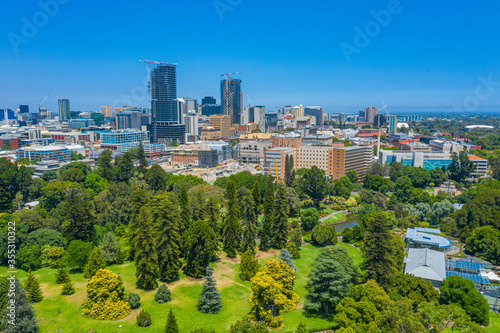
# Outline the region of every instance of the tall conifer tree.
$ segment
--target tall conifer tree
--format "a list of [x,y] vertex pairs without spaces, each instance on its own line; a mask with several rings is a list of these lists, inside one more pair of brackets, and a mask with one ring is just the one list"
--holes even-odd
[[273,218],[274,200],[274,186],[273,181],[271,177],[269,177],[267,183],[267,187],[266,185],[264,200],[263,204],[264,216],[264,222],[259,236],[260,240],[259,249],[263,251],[267,251],[270,246],[270,240],[272,229]]
[[158,257],[158,263],[161,281],[176,281],[179,277],[179,271],[181,264],[179,259],[180,255],[180,248],[182,240],[180,234],[180,227],[181,221],[177,201],[172,193],[157,196],[158,203],[153,214],[155,221],[156,246]]
[[151,221],[151,216],[149,207],[145,206],[139,211],[139,222],[138,227],[140,230],[139,234],[136,240],[136,253],[135,258],[137,286],[144,289],[149,290],[153,289],[157,287],[157,279],[159,275],[158,262],[158,256],[154,244],[155,240],[153,236]]
[[235,183],[231,180],[227,182],[226,195],[228,202],[228,213],[226,217],[224,222],[223,239],[224,249],[226,252],[227,256],[232,258],[236,257],[236,251],[239,246],[240,231],[239,214],[238,207],[236,201],[237,199]]
[[283,185],[279,185],[277,189],[276,194],[274,206],[273,222],[272,227],[272,237],[271,242],[274,247],[278,249],[282,249],[286,246],[288,233],[288,216],[286,207],[287,203],[285,188]]

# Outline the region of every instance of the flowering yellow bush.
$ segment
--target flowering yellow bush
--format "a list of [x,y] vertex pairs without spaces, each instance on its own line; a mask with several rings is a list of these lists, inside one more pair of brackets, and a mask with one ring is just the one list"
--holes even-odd
[[81,304],[81,312],[83,316],[98,319],[117,319],[122,318],[130,313],[130,304],[124,301],[125,291],[121,277],[107,269],[100,269],[89,281],[86,288],[87,292],[87,299]]

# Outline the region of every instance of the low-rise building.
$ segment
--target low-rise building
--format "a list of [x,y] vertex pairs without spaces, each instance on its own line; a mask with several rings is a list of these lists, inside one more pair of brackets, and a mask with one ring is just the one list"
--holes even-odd
[[[167,152],[166,145],[162,144],[144,143],[142,145],[147,159],[152,159],[167,156]],[[133,143],[126,143],[117,145],[116,151],[124,153],[139,147],[139,142],[135,142]]]
[[408,253],[408,257],[405,260],[405,269],[404,273],[419,277],[427,281],[430,281],[434,288],[438,288],[441,287],[442,281],[447,277],[446,273],[445,258],[444,253],[438,251],[434,251],[427,248],[420,249],[416,248],[411,248]]
[[474,170],[471,174],[471,176],[479,177],[483,177],[487,175],[488,160],[474,155],[469,155],[468,157],[474,164]]
[[239,154],[239,162],[247,164],[260,164],[264,163],[265,150],[271,148],[272,144],[267,140],[259,140],[255,141],[246,141],[240,143]]
[[417,227],[418,228],[408,228],[405,238],[405,243],[408,248],[428,248],[435,251],[447,252],[452,248],[453,242],[445,237],[440,235],[440,229],[421,228]]
[[276,161],[276,165],[278,172],[278,179],[284,179],[285,171],[285,160],[287,155],[292,156],[296,162],[296,148],[279,147],[277,148],[272,148],[265,150],[264,157],[264,167],[268,174],[273,175],[271,176],[276,177],[276,170],[274,162]]
[[239,140],[241,142],[249,141],[262,140],[270,140],[272,139],[272,135],[267,133],[252,133],[250,134],[244,134],[240,135]]
[[204,140],[220,140],[222,136],[221,135],[221,131],[219,127],[215,126],[204,125],[201,130],[201,139]]
[[39,160],[56,160],[59,162],[67,162],[71,161],[71,151],[68,147],[64,146],[56,145],[42,146],[34,145],[29,147],[23,147],[16,150],[16,158],[19,159],[23,158],[30,161]]
[[0,135],[0,149],[5,146],[9,147],[9,149],[13,150],[18,149],[21,145],[22,135],[14,134],[2,134],[4,135]]
[[275,147],[292,147],[296,148],[302,146],[303,138],[300,137],[300,135],[293,133],[289,133],[285,134],[278,134],[272,137],[272,146]]
[[122,144],[140,142],[149,142],[149,132],[145,131],[138,130],[132,129],[127,129],[123,130],[118,130],[109,132],[105,132],[101,134],[101,148],[106,149],[116,150],[118,145]]
[[330,146],[332,144],[333,140],[333,135],[323,134],[312,134],[304,136],[303,140],[303,144],[317,144]]

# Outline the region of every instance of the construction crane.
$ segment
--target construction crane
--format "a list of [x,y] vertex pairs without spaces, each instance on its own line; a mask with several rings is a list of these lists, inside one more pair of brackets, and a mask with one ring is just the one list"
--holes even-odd
[[251,107],[252,106],[249,98],[249,97],[248,93],[247,96],[249,107]]
[[273,159],[273,166],[275,170],[276,180],[277,183],[283,183],[283,181],[279,179],[279,173],[277,165],[277,160],[275,156]]
[[[152,101],[151,84],[151,80],[149,64],[164,65],[176,66],[179,64],[175,63],[169,63],[156,61],[148,60],[139,60],[140,63],[146,63],[147,65],[147,83],[148,95],[148,99],[149,107],[152,108],[151,101]],[[152,112],[152,111],[153,110],[149,111]]]
[[226,76],[226,110],[224,111],[223,109],[223,113],[226,112],[229,113],[229,76],[232,75],[241,74],[241,72],[235,72],[231,73],[227,73],[219,75],[222,76],[220,77]]
[[40,111],[40,110],[43,104],[47,99],[50,95],[49,93],[39,104],[39,113]]

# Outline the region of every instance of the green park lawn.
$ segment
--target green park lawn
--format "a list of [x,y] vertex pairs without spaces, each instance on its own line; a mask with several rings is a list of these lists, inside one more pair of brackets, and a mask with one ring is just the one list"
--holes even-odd
[[[165,304],[157,304],[154,300],[154,291],[146,291],[135,288],[135,270],[134,263],[128,262],[121,265],[114,265],[107,268],[122,276],[127,294],[131,292],[139,294],[141,298],[141,305],[139,309],[133,310],[127,317],[117,320],[96,320],[83,317],[80,313],[80,304],[86,297],[85,287],[87,282],[82,273],[72,273],[71,278],[76,290],[76,294],[69,296],[60,295],[62,286],[55,283],[55,269],[45,267],[34,272],[38,276],[43,292],[44,298],[41,302],[34,304],[40,328],[40,333],[61,331],[79,333],[94,330],[94,333],[111,332],[129,333],[134,332],[159,332],[163,331],[168,311],[172,309],[176,317],[181,332],[188,332],[198,328],[213,329],[216,333],[228,332],[230,325],[243,318],[250,310],[250,306],[247,300],[251,292],[249,282],[242,281],[239,277],[239,257],[235,259],[224,257],[218,262],[213,264],[214,274],[217,280],[219,290],[222,294],[223,305],[221,313],[214,315],[204,314],[197,311],[196,306],[202,280],[196,280],[181,275],[180,280],[168,285],[172,293],[172,300]],[[308,329],[322,329],[331,327],[331,323],[321,318],[313,318],[304,316],[303,308],[305,296],[307,292],[305,288],[313,262],[320,249],[310,245],[303,245],[300,250],[301,258],[295,261],[298,270],[294,289],[301,298],[296,310],[283,314],[285,325],[283,332],[293,332],[301,321],[307,324]],[[152,326],[145,328],[139,328],[136,324],[136,316],[142,308],[148,311],[152,318]],[[347,244],[340,243],[336,246],[344,246],[357,265],[362,260],[360,251]],[[258,252],[259,263],[263,266],[268,258],[277,256],[278,251]],[[23,280],[28,273],[18,270],[17,278]],[[6,267],[0,267],[0,275],[5,276],[7,271]]]
[[340,212],[325,220],[324,223],[328,224],[331,223],[335,223],[340,221],[344,219],[345,219],[345,212]]

